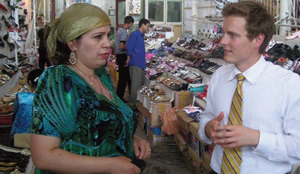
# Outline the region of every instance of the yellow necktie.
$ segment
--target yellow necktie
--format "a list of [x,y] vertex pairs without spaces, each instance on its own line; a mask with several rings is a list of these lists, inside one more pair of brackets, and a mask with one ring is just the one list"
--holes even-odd
[[[238,74],[237,77],[238,82],[237,83],[237,87],[233,96],[230,111],[228,122],[228,125],[242,125],[242,100],[243,102],[242,86],[245,79],[245,78],[242,74]],[[242,160],[242,156],[241,149],[239,148],[229,148],[231,149],[226,148],[224,151],[223,155],[221,173],[227,174],[240,173],[240,167]]]

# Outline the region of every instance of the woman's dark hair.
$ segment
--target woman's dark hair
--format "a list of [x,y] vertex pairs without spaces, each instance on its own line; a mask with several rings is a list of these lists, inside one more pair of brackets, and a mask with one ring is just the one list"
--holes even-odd
[[[71,51],[67,44],[64,44],[58,41],[57,40],[57,45],[55,55],[51,57],[50,57],[49,61],[50,60],[51,65],[58,65],[63,64],[67,65],[71,63],[69,63],[69,58]],[[81,38],[81,36],[80,36],[76,38],[76,40],[80,40]],[[49,54],[48,56],[50,56]]]
[[37,69],[33,69],[33,70],[29,72],[27,79],[27,82],[32,88],[36,88],[38,81],[38,80],[40,76],[43,72],[45,70],[38,68]]
[[37,33],[39,38],[44,40],[44,28],[40,29]]

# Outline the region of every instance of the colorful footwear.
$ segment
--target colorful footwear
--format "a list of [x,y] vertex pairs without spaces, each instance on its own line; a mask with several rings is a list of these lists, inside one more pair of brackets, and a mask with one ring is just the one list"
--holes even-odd
[[10,27],[10,23],[6,20],[5,16],[2,16],[2,20],[4,20],[5,24],[9,29]]
[[0,8],[7,12],[8,12],[7,8],[2,4],[0,2]]
[[286,37],[287,40],[292,40],[300,37],[300,31],[296,31],[298,32],[293,33],[289,36]]

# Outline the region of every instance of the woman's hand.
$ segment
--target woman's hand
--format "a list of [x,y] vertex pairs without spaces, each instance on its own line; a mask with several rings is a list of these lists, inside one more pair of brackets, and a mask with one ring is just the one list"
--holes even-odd
[[126,157],[121,157],[121,156],[119,157],[114,157],[114,163],[111,168],[110,173],[115,174],[140,174],[141,170],[137,166],[132,163],[131,164],[131,159],[130,159]]
[[134,136],[133,143],[134,150],[135,154],[138,159],[146,160],[150,158],[151,152],[151,146],[148,141],[145,140],[137,136]]

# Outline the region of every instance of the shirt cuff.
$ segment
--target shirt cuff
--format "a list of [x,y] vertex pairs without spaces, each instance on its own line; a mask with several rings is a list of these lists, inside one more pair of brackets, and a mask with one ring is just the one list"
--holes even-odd
[[210,121],[208,120],[201,120],[200,123],[199,131],[198,132],[199,136],[204,142],[208,144],[212,144],[213,140],[212,142],[212,139],[211,139],[206,136],[205,129],[206,124]]

